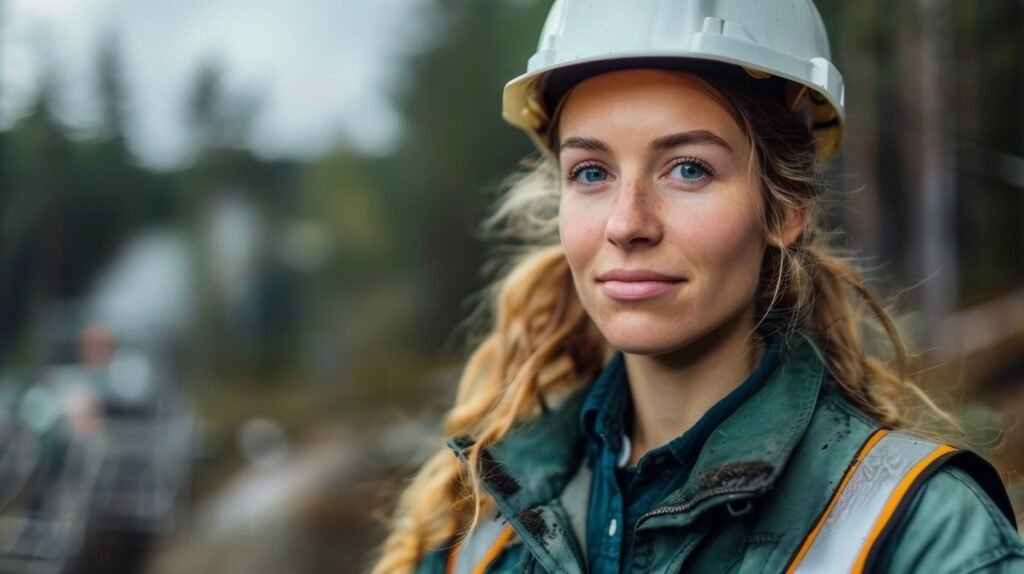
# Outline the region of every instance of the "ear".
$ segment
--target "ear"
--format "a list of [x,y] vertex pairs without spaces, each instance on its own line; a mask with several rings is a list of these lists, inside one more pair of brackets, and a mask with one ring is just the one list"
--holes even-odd
[[783,207],[784,217],[781,232],[786,247],[788,247],[798,240],[805,228],[807,220],[805,211],[786,206]]

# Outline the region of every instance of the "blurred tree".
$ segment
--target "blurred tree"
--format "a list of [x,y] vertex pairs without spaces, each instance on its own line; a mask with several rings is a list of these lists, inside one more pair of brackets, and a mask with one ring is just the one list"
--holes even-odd
[[920,333],[930,343],[940,319],[957,309],[958,267],[955,238],[948,230],[955,227],[954,208],[956,193],[956,161],[954,135],[951,122],[950,90],[951,78],[945,71],[946,62],[952,61],[951,6],[947,0],[917,0],[917,19],[920,23],[919,37],[914,65],[917,73],[907,75],[917,80],[917,86],[907,86],[916,95],[919,133],[905,132],[914,142],[907,147],[918,153],[910,156],[920,168],[914,181],[909,182],[915,197],[913,204],[918,216],[911,219],[910,258],[916,262],[918,276],[930,278],[922,286],[920,302],[921,316]]
[[384,216],[383,202],[379,190],[369,175],[365,159],[341,148],[311,163],[305,171],[303,181],[304,215],[325,225],[331,230],[330,251],[341,264],[332,265],[332,270],[338,274],[340,279],[357,279],[362,273],[352,271],[348,265],[357,262],[362,266],[382,268],[378,263],[394,255],[392,231]]
[[408,302],[415,296],[414,284],[395,274],[398,243],[393,223],[388,219],[380,188],[369,174],[366,160],[346,149],[340,148],[311,163],[304,174],[301,216],[289,234],[289,253],[299,268],[305,270],[309,276],[306,311],[307,363],[318,378],[328,379],[347,373],[382,349],[394,351],[408,344],[406,333],[417,314]]
[[879,49],[879,6],[875,0],[866,0],[858,3],[829,3],[825,15],[844,24],[830,27],[839,67],[850,80],[846,85],[847,120],[848,124],[846,143],[841,156],[842,174],[839,192],[843,194],[847,208],[841,212],[841,224],[848,231],[851,245],[863,256],[874,258],[880,256],[880,199],[877,162],[879,141],[878,122],[879,67],[884,65]]
[[[1012,185],[1000,180],[1002,160],[992,152],[1011,153],[1024,149],[1022,101],[1024,46],[1019,42],[1021,2],[931,0],[919,3],[846,3],[835,0],[816,1],[831,34],[834,56],[847,81],[848,138],[840,161],[831,164],[832,177],[846,193],[834,196],[845,209],[830,220],[847,230],[858,255],[881,256],[868,262],[887,288],[925,283],[904,295],[911,308],[922,308],[924,292],[938,286],[934,273],[957,274],[951,288],[944,306],[951,310],[1002,294],[1024,281],[1024,268],[1011,262],[1002,246],[1020,242],[1020,192]],[[945,201],[949,222],[929,232],[933,239],[909,235],[915,226],[939,220],[923,211],[920,191],[926,178],[932,178],[929,189],[947,185],[960,191]],[[934,96],[938,85],[944,86],[943,111],[930,113],[930,118],[943,117],[946,127],[926,136],[924,131],[938,124],[922,115],[926,96]],[[924,164],[924,150],[942,138],[949,146],[944,159]],[[924,87],[922,57],[936,50],[940,51],[929,89]],[[936,10],[946,14],[939,33],[921,15]],[[931,263],[924,263],[922,252],[948,240],[943,257],[929,256]],[[929,48],[922,43],[930,38],[942,41]]]
[[1003,167],[1006,159],[1024,157],[1024,54],[1024,45],[1020,40],[1024,6],[1019,2],[1003,2],[996,0],[980,0],[976,2],[953,2],[956,48],[952,77],[957,83],[955,118],[957,134],[957,184],[963,191],[956,199],[956,239],[961,266],[959,299],[963,305],[977,304],[1020,287],[1024,280],[1024,266],[1020,265],[1017,253],[1024,248],[1024,237],[1020,232],[1022,226],[1024,189]]
[[188,90],[187,111],[187,119],[193,133],[194,150],[199,154],[208,149],[241,149],[247,146],[249,135],[261,106],[261,100],[257,93],[245,92],[229,92],[225,86],[225,70],[222,63],[215,59],[209,59],[201,63]]
[[178,205],[173,191],[175,174],[162,173],[141,169],[131,150],[128,131],[135,121],[132,102],[129,95],[120,37],[115,30],[109,30],[99,40],[95,64],[96,91],[99,101],[95,140],[80,142],[84,154],[93,156],[83,161],[87,170],[94,171],[98,189],[106,190],[114,201],[128,201],[132,212],[132,226],[168,225],[177,213]]
[[[6,147],[7,133],[0,130],[0,222],[6,222],[6,194],[9,193],[9,183],[7,179],[7,170],[8,160]],[[6,1],[0,0],[0,30],[3,30],[7,24],[6,11]],[[4,65],[5,57],[3,42],[0,42],[0,78],[5,71]],[[0,328],[0,358],[2,358],[4,350],[4,336]],[[0,105],[3,105],[6,94],[4,90],[4,86],[0,82]],[[2,320],[2,312],[0,312],[0,320]]]
[[536,35],[548,10],[548,2],[479,2],[467,0],[437,0],[430,9],[436,23],[433,42],[410,62],[409,81],[399,95],[399,103],[406,119],[405,137],[398,151],[380,166],[380,180],[386,184],[387,201],[396,229],[401,267],[410,271],[418,323],[414,329],[416,342],[422,350],[437,350],[466,312],[465,297],[482,285],[480,269],[484,253],[476,232],[491,198],[487,194],[532,148],[526,137],[500,119],[501,93],[504,83],[525,70],[525,63],[535,48]]
[[26,324],[27,317],[49,297],[67,292],[68,270],[64,267],[67,259],[64,236],[67,204],[62,185],[68,180],[72,164],[70,144],[54,116],[53,110],[58,88],[52,70],[44,76],[35,102],[26,118],[7,134],[9,167],[16,168],[9,173],[4,195],[4,217],[3,231],[0,284],[0,343],[7,352]]
[[[182,223],[200,245],[201,307],[200,318],[189,341],[189,357],[195,368],[215,372],[217,380],[236,379],[271,381],[292,368],[302,339],[298,334],[303,312],[303,278],[289,263],[282,244],[297,213],[298,191],[302,168],[294,162],[261,160],[248,147],[248,138],[260,110],[261,99],[258,93],[227,89],[224,68],[218,60],[207,60],[199,66],[188,89],[183,117],[191,129],[193,164],[176,175],[177,191],[182,203]],[[218,266],[237,265],[218,257],[218,243],[245,241],[244,251],[252,250],[253,261],[244,264],[245,274],[239,277],[228,272],[229,281],[243,284],[224,286],[226,274]],[[254,213],[253,229],[242,232],[222,219],[234,220],[237,208]]]
[[220,65],[215,61],[208,60],[203,62],[195,75],[189,96],[187,113],[189,124],[193,131],[194,146],[199,150],[213,146],[213,134],[221,134],[224,130],[216,123],[221,119],[219,111],[222,95],[222,70]]
[[0,281],[0,348],[8,352],[30,317],[51,301],[77,298],[84,294],[97,270],[108,260],[137,220],[130,183],[136,170],[124,164],[123,143],[90,141],[79,143],[69,140],[54,111],[60,89],[51,67],[45,75],[35,102],[27,116],[8,132],[10,172],[4,195],[4,217]]
[[125,136],[125,127],[131,119],[127,116],[126,90],[118,36],[111,31],[101,38],[97,54],[96,73],[98,80],[98,91],[100,102],[99,125],[98,133],[101,140],[123,140]]

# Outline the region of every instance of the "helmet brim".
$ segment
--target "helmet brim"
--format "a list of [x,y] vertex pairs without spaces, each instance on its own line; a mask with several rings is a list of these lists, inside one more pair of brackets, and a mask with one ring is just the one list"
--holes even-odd
[[627,69],[649,68],[688,71],[703,75],[727,77],[744,82],[753,91],[757,91],[782,101],[785,97],[787,85],[792,82],[809,88],[810,105],[814,108],[808,128],[812,130],[819,159],[823,160],[835,154],[843,140],[844,122],[841,102],[835,102],[832,94],[797,78],[786,77],[777,71],[752,66],[748,63],[730,62],[728,58],[688,57],[676,54],[654,55],[644,54],[589,58],[554,65],[521,75],[506,84],[503,95],[503,118],[511,124],[524,129],[541,149],[548,150],[547,138],[551,113],[571,88],[586,79],[600,74]]

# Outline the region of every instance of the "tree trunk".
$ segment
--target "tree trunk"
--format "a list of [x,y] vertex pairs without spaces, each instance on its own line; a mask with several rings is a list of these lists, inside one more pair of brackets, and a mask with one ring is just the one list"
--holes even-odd
[[875,0],[843,3],[843,19],[849,26],[843,36],[844,73],[848,79],[846,96],[847,108],[846,144],[844,155],[844,171],[850,175],[842,180],[848,209],[844,211],[844,228],[848,230],[852,245],[860,254],[873,260],[880,254],[880,236],[878,172],[878,124],[877,103],[878,93],[877,4]]
[[922,325],[925,344],[935,340],[934,330],[943,316],[955,310],[957,305],[957,268],[954,213],[955,205],[955,151],[950,132],[950,113],[948,81],[944,71],[952,56],[949,0],[918,0],[917,5],[921,20],[919,111],[920,176],[917,206],[913,210],[916,231],[914,238],[916,261],[920,262],[919,272],[924,280],[922,287]]

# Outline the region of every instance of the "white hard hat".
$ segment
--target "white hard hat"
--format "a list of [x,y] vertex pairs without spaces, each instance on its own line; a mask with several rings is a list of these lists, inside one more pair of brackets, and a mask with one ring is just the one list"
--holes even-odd
[[537,51],[529,60],[526,73],[507,83],[503,96],[503,118],[526,131],[543,150],[552,110],[571,85],[591,75],[616,69],[644,67],[661,67],[700,70],[745,70],[748,76],[783,85],[779,95],[790,109],[801,114],[814,133],[819,159],[833,156],[842,142],[844,122],[844,89],[842,77],[831,61],[826,29],[812,0],[555,0],[542,31]]

